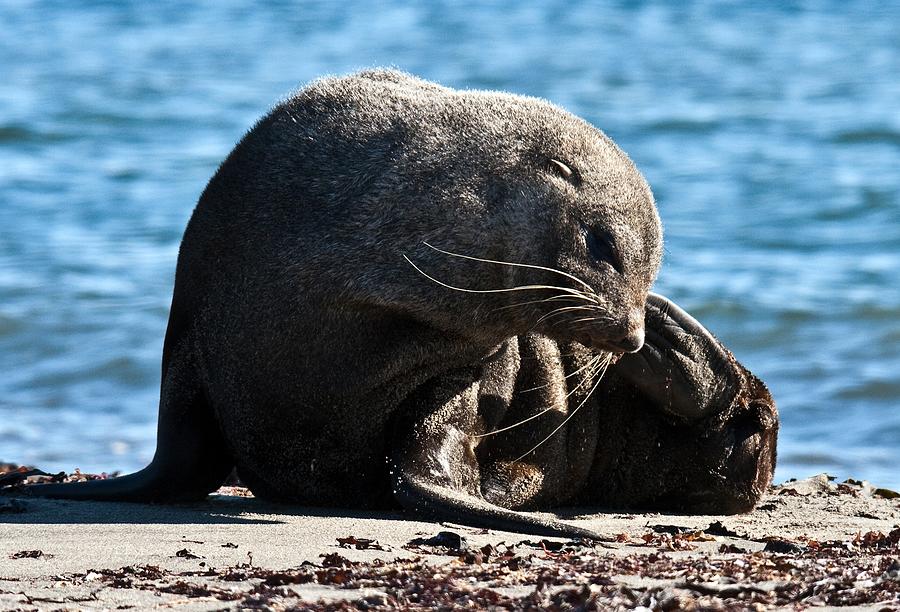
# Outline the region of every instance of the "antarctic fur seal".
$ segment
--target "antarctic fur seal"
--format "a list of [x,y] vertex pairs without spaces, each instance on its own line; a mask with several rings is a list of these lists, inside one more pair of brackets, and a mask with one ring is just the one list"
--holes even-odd
[[311,505],[380,508],[396,505],[456,520],[541,533],[589,534],[527,511],[566,503],[731,512],[750,509],[772,478],[778,417],[768,392],[701,325],[666,299],[649,293],[662,257],[661,225],[650,189],[629,158],[597,128],[543,100],[495,92],[452,90],[397,71],[374,70],[314,82],[274,108],[247,133],[211,178],[186,228],[178,259],[173,300],[164,348],[157,451],[149,467],[110,481],[33,486],[33,494],[55,497],[167,502],[203,498],[234,469],[259,497]]

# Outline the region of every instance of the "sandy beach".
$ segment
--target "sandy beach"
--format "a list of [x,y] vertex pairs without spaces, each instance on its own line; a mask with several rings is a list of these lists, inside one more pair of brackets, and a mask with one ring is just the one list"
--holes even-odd
[[861,606],[867,609],[900,609],[900,501],[893,492],[857,482],[836,483],[823,475],[776,486],[753,513],[737,516],[696,516],[653,514],[583,514],[571,509],[560,516],[608,536],[603,542],[570,541],[415,520],[402,514],[316,509],[263,503],[236,486],[222,489],[202,503],[172,506],[44,500],[23,496],[0,495],[0,608],[16,610],[170,608],[189,610],[249,609],[382,609],[448,606],[511,609],[631,608],[682,609],[706,608],[769,609],[815,606]]

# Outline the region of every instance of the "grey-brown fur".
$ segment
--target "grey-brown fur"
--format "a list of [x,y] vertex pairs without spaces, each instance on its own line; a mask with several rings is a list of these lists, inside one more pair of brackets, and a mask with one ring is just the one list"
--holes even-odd
[[[592,398],[585,398],[594,378],[565,401],[565,395],[587,372],[564,378],[590,357],[634,350],[643,343],[646,299],[661,260],[661,228],[650,190],[628,157],[597,129],[545,101],[495,92],[455,91],[394,71],[372,71],[314,82],[269,112],[240,142],[209,183],[184,234],[164,352],[158,449],[152,465],[135,475],[88,486],[49,486],[39,489],[45,495],[163,501],[201,497],[217,486],[234,466],[257,495],[312,505],[387,507],[397,498],[406,506],[486,524],[521,521],[530,530],[555,531],[557,524],[499,508],[542,508],[579,501],[607,505],[653,505],[664,491],[694,479],[707,495],[706,471],[730,472],[723,438],[707,452],[715,466],[691,453],[653,453],[641,431],[677,448],[686,430],[696,437],[728,428],[733,415],[749,409],[748,375],[736,362],[719,383],[722,359],[702,359],[721,345],[699,345],[658,362],[687,373],[675,396],[666,397],[666,383],[638,353],[613,365]],[[771,453],[750,452],[759,470],[724,484],[723,489],[754,489],[736,509],[752,507],[774,464],[774,432]],[[556,410],[496,436],[474,437],[507,422],[511,423],[562,397]],[[583,398],[584,406],[566,426],[522,462],[515,460],[570,413]],[[658,483],[633,471],[644,461],[675,464]],[[586,243],[588,234],[602,234],[613,243],[612,254],[599,261]],[[438,285],[424,275],[460,289],[489,290],[541,284],[561,288],[469,294]],[[572,275],[465,259],[443,252],[552,268]],[[541,322],[554,307],[588,305]],[[516,305],[559,295],[563,300]],[[590,302],[574,296],[575,289],[590,294]],[[647,309],[648,341],[654,324]],[[435,461],[450,471],[430,470]]]

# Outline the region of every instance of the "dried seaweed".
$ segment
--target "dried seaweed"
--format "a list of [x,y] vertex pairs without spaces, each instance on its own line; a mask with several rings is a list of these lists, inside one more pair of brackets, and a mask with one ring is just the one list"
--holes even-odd
[[363,550],[370,549],[384,551],[390,550],[389,548],[380,544],[377,540],[365,538],[357,538],[351,535],[345,538],[337,538],[337,542],[341,548],[354,548],[358,550]]
[[200,559],[204,557],[196,554],[185,548],[177,551],[174,556],[176,557],[188,559]]
[[[267,607],[324,610],[414,608],[581,609],[585,610],[644,607],[657,610],[866,605],[900,606],[900,527],[888,533],[866,532],[849,539],[817,542],[811,540],[790,555],[761,551],[750,553],[728,548],[729,556],[693,553],[687,556],[656,552],[618,556],[579,542],[557,543],[523,541],[515,545],[495,544],[467,550],[451,563],[436,565],[420,557],[387,561],[353,562],[334,552],[322,556],[320,565],[306,563],[298,568],[274,570],[245,565],[204,572],[213,582],[195,583],[194,573],[167,571],[151,566],[93,571],[92,578],[111,588],[130,588],[177,594],[188,598],[210,597],[240,608]],[[304,600],[302,587],[305,583],[337,587],[345,599],[317,602]],[[666,585],[640,586],[641,582],[622,582],[622,575],[668,581]],[[524,587],[521,595],[512,595],[500,587]],[[679,534],[651,534],[671,538],[692,536],[691,531]],[[67,580],[84,581],[87,575],[70,575]]]
[[17,559],[30,558],[35,559],[43,557],[49,557],[52,555],[49,555],[40,550],[23,550],[9,555],[9,559]]

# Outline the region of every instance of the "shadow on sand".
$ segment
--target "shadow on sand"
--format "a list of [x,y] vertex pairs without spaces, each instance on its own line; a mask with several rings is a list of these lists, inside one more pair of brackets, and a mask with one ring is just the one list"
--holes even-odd
[[175,504],[150,504],[119,502],[74,501],[0,495],[0,524],[282,524],[287,522],[278,516],[338,517],[393,521],[409,518],[399,512],[381,511],[369,511],[335,508],[305,507],[268,502],[253,498],[224,495],[212,495],[202,502]]

